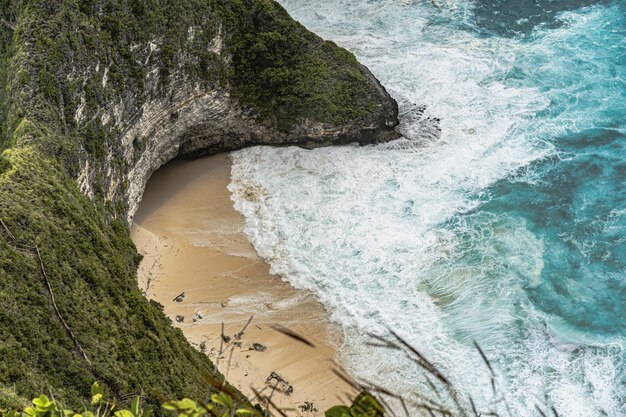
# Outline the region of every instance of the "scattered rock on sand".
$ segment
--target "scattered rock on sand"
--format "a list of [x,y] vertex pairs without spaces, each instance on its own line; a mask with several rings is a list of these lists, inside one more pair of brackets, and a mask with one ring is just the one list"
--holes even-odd
[[251,350],[257,351],[259,352],[263,352],[267,350],[267,347],[259,343],[253,343],[250,349]]
[[192,321],[192,322],[196,323],[195,322],[203,320],[204,316],[204,313],[200,312],[195,312],[193,316]]
[[184,316],[180,315],[176,315],[175,320],[178,323],[183,323],[185,318]]

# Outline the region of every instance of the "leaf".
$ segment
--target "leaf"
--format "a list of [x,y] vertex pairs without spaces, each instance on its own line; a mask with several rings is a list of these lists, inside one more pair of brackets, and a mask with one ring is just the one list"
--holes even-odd
[[36,416],[37,413],[34,408],[30,407],[28,407],[24,409],[23,413],[28,416]]
[[93,406],[100,404],[103,398],[103,395],[99,393],[93,395],[91,401],[91,405],[95,405]]
[[220,395],[213,393],[215,394],[211,394],[211,401],[212,403],[220,405],[225,406],[225,405]]
[[237,416],[242,415],[248,415],[261,416],[261,414],[258,410],[244,409],[238,409],[235,411],[235,415]]
[[351,417],[350,410],[348,407],[344,406],[334,406],[326,411],[325,413],[325,417]]
[[226,394],[222,394],[223,399],[229,409],[232,409],[234,405],[233,400],[231,396]]
[[98,382],[94,382],[91,388],[91,392],[90,392],[92,397],[98,394],[104,395],[104,391],[102,387],[99,386]]
[[48,397],[44,395],[41,395],[41,396],[32,400],[32,402],[36,407],[37,411],[41,411],[46,412],[50,411],[55,407],[55,403],[50,401]]
[[130,410],[132,414],[136,417],[138,417],[140,413],[140,398],[138,395],[133,401],[131,404]]
[[163,408],[170,410],[179,411],[187,411],[196,410],[197,406],[196,402],[190,399],[186,398],[180,401],[173,401],[163,404]]
[[364,391],[357,396],[353,403],[351,409],[351,413],[352,417],[384,417],[384,410],[376,398],[370,394]]
[[116,411],[114,414],[115,417],[133,417],[133,414],[128,410],[118,410],[120,411]]

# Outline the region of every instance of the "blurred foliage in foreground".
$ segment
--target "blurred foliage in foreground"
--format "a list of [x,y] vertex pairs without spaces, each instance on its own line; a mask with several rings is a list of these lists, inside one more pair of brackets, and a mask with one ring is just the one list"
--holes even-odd
[[[117,409],[116,404],[106,399],[104,390],[96,381],[91,388],[91,403],[80,411],[76,411],[66,408],[53,398],[42,395],[32,400],[32,405],[20,410],[6,410],[0,409],[0,416],[5,417],[152,417],[153,411],[142,407],[140,396],[135,397],[131,404],[129,409]],[[252,407],[239,407],[228,393],[223,392],[211,394],[207,402],[199,402],[186,398],[182,400],[166,402],[162,405],[163,409],[171,411],[179,417],[240,417],[247,416],[270,417],[275,415],[268,409],[263,409],[259,404]],[[343,406],[335,406],[325,412],[325,417],[384,417],[384,409],[372,395],[364,391],[357,396],[351,407]],[[277,409],[279,415],[286,416],[285,411]],[[267,404],[271,403],[270,397]]]

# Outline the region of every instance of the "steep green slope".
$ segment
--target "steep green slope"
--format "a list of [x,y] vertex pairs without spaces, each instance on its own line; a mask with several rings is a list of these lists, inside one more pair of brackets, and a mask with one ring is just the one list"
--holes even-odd
[[[136,269],[140,259],[129,237],[128,223],[144,185],[131,192],[137,177],[145,183],[151,172],[171,157],[239,148],[257,143],[284,144],[312,141],[321,144],[340,143],[364,137],[364,141],[390,140],[398,118],[395,103],[351,54],[308,32],[272,0],[0,0],[0,170],[0,397],[14,391],[20,399],[51,390],[59,400],[71,403],[89,396],[88,388],[95,379],[101,381],[118,401],[142,391],[152,406],[172,398],[203,398],[210,385],[220,384],[222,378],[205,356],[193,350],[156,304],[144,299],[136,284]],[[167,155],[162,157],[163,129],[177,141],[167,142]]]

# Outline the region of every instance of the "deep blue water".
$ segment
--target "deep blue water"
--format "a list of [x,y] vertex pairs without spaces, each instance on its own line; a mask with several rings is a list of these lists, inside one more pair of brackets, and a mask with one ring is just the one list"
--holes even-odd
[[[247,217],[247,231],[258,252],[291,284],[314,291],[345,331],[341,360],[354,375],[378,382],[408,396],[429,389],[418,369],[395,353],[367,347],[364,331],[383,333],[386,327],[393,327],[425,353],[465,393],[473,397],[482,411],[497,410],[501,415],[536,416],[535,406],[556,408],[561,416],[626,416],[626,2],[570,0],[430,1],[404,0],[280,0],[291,14],[311,29],[353,51],[377,75],[400,104],[403,139],[390,145],[315,150],[256,148],[234,153],[232,189],[237,208]],[[479,342],[497,369],[499,386],[510,405],[491,397],[488,374],[472,344]],[[251,186],[258,191],[254,202],[242,197]],[[439,134],[428,117],[441,119]]]

